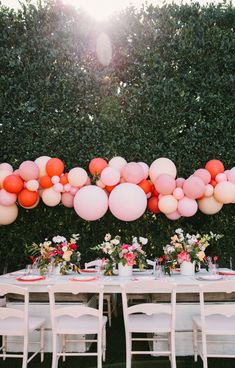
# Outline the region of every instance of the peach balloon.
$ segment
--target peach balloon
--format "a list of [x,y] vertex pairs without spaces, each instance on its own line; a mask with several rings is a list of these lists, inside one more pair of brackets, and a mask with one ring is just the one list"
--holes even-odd
[[205,184],[208,184],[211,180],[211,175],[209,171],[205,169],[201,168],[197,170],[196,170],[193,175],[194,176],[196,176],[202,179]]
[[155,183],[155,187],[158,192],[159,193],[164,195],[171,194],[172,194],[175,188],[176,188],[176,184],[175,179],[171,176],[167,174],[160,174],[156,179]]
[[61,201],[64,206],[68,208],[72,208],[73,206],[74,196],[70,193],[63,193],[61,197]]
[[101,181],[106,185],[110,186],[118,184],[120,181],[120,172],[116,169],[112,167],[107,167],[105,168],[104,168],[101,174]]
[[176,181],[176,187],[183,188],[183,183],[184,185],[185,179],[183,178],[177,178]]
[[142,189],[138,185],[131,183],[124,183],[116,186],[111,192],[109,198],[109,206],[110,210],[114,216],[120,220],[125,221],[133,221],[137,219],[142,216],[146,209],[147,205],[147,200],[146,195]]
[[51,178],[51,182],[54,184],[56,184],[60,182],[60,177],[57,175],[56,175]]
[[224,182],[222,181],[227,181],[227,175],[224,173],[220,173],[216,175],[215,179],[217,183]]
[[222,209],[223,205],[223,204],[217,201],[216,200],[213,195],[209,197],[204,197],[203,199],[199,200],[198,199],[198,204],[199,210],[203,213],[207,215],[213,215],[217,213]]
[[104,216],[108,209],[108,197],[105,191],[95,185],[89,185],[81,188],[76,194],[74,198],[74,208],[77,214],[83,219],[89,221],[94,221],[99,219]]
[[137,184],[142,180],[144,179],[144,171],[142,167],[139,164],[135,162],[130,162],[123,168],[121,173],[126,182]]
[[19,173],[22,179],[26,181],[37,179],[39,176],[39,168],[35,162],[33,161],[28,160],[23,162],[22,162],[20,166],[19,167]]
[[12,172],[8,170],[0,170],[0,188],[4,187],[3,186],[3,182],[6,177],[12,174]]
[[198,205],[196,200],[191,198],[189,198],[185,196],[185,197],[180,200],[179,199],[178,207],[178,211],[181,215],[182,216],[186,217],[190,217],[194,215],[197,211],[198,209]]
[[13,171],[13,167],[8,163],[1,163],[0,166],[0,170],[4,170],[8,171],[12,173]]
[[173,192],[173,196],[178,200],[182,199],[184,196],[184,192],[182,188],[175,188],[175,190]]
[[161,212],[162,212],[165,214],[169,214],[176,211],[177,210],[178,202],[174,196],[172,195],[162,195],[159,200],[158,205],[159,208]]
[[192,176],[187,179],[187,181],[186,179],[183,185],[183,189],[185,196],[186,196],[193,199],[199,198],[204,195],[204,194],[206,187],[202,179],[198,177],[194,176]]
[[234,184],[235,184],[235,167],[233,167],[227,174],[228,181],[229,181]]
[[101,179],[100,179],[96,181],[96,185],[102,189],[104,189],[106,185],[103,183]]
[[138,162],[139,165],[143,168],[144,172],[144,179],[147,179],[149,175],[149,167],[146,163],[142,162]]
[[227,204],[232,203],[235,199],[235,184],[232,183],[228,181],[226,181],[218,183],[214,189],[214,196],[217,201],[223,203],[223,204]]
[[176,220],[180,218],[181,217],[180,213],[176,210],[176,211],[166,215],[167,218],[171,220]]
[[210,184],[208,184],[207,183],[206,188],[204,195],[205,197],[209,197],[213,195],[214,191],[214,187]]
[[42,196],[41,196],[44,203],[48,206],[53,207],[59,204],[61,200],[61,193],[59,193],[55,192],[53,188],[48,188],[43,191]]
[[33,191],[37,191],[39,188],[39,184],[37,180],[33,179],[34,180],[29,180],[29,181],[25,183],[25,186],[28,190]]
[[34,161],[37,165],[39,169],[39,177],[46,176],[47,174],[46,170],[46,166],[47,162],[52,158],[48,156],[41,156],[39,157]]
[[150,165],[149,174],[151,180],[154,184],[157,177],[162,174],[167,174],[175,178],[177,173],[175,164],[169,159],[167,158],[161,158],[157,159]]
[[15,205],[17,204],[14,204],[10,206],[4,206],[0,205],[0,225],[7,225],[12,223],[16,220],[18,213],[18,207]]
[[6,189],[1,189],[0,192],[0,205],[5,206],[10,206],[14,204],[16,202],[17,196],[15,193],[10,193],[5,190]]
[[71,185],[76,187],[80,187],[86,184],[88,176],[86,171],[82,168],[78,167],[74,167],[76,168],[71,169],[68,174],[68,181]]
[[113,157],[109,162],[109,167],[113,167],[114,168],[120,172],[121,172],[122,168],[127,164],[127,161],[123,158],[119,156],[115,156],[117,157]]

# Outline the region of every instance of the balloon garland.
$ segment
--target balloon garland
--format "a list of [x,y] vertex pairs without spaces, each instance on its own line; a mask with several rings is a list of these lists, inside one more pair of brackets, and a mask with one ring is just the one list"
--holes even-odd
[[203,213],[209,215],[215,214],[221,210],[224,204],[235,203],[235,167],[225,171],[223,163],[215,158],[207,162],[204,168],[199,168],[188,178],[176,178],[177,172],[175,164],[167,158],[158,158],[149,166],[143,162],[128,162],[122,157],[114,157],[108,162],[102,158],[93,158],[89,164],[89,176],[86,170],[80,167],[74,167],[68,173],[64,173],[64,162],[58,158],[52,158],[48,156],[42,156],[33,161],[24,161],[15,171],[9,163],[0,163],[0,225],[10,224],[16,220],[18,213],[18,205],[26,209],[31,209],[37,206],[40,200],[49,207],[53,207],[61,203],[66,207],[73,208],[82,219],[92,221],[100,219],[109,209],[114,216],[123,221],[133,221],[142,216],[147,209],[154,214],[163,213],[169,220],[175,220],[181,217],[191,217],[199,210]]

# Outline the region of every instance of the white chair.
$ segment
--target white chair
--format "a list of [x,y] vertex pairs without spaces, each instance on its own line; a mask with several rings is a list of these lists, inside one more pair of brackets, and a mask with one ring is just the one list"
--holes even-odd
[[[115,316],[117,312],[116,309],[116,295],[114,294],[104,294],[104,306],[103,313],[107,315],[108,317],[109,326],[111,327],[112,319],[112,312],[114,312]],[[94,268],[98,268],[100,272],[101,271],[102,265],[102,260],[100,259],[96,259],[98,260],[95,260],[85,263],[85,269]]]
[[[102,368],[102,356],[105,361],[106,337],[106,327],[107,317],[103,315],[103,286],[97,283],[80,283],[72,282],[70,283],[48,286],[49,292],[50,306],[52,326],[53,348],[52,363],[52,368],[57,368],[59,358],[62,356],[64,361],[66,356],[97,356],[97,367]],[[98,308],[76,303],[60,306],[56,302],[56,295],[61,293],[69,295],[83,293],[90,294],[98,296]],[[78,336],[76,340],[70,335],[85,335],[86,337],[82,342],[89,343],[97,343],[97,350],[93,352],[88,351],[84,352],[70,352],[66,351],[66,347],[69,342],[73,342],[73,343],[81,341]],[[90,337],[96,335],[93,339]]]
[[[44,329],[45,319],[40,317],[32,316],[29,315],[29,295],[28,290],[29,289],[13,285],[5,284],[0,284],[0,296],[6,296],[9,294],[13,294],[19,298],[23,298],[24,302],[22,310],[14,308],[14,307],[10,302],[5,305],[0,307],[0,334],[2,337],[2,345],[0,351],[2,352],[0,355],[4,360],[7,358],[22,358],[22,368],[26,368],[28,363],[40,352],[41,358],[41,363],[44,359]],[[23,352],[14,354],[7,352],[7,338],[10,336],[21,336],[23,339]],[[28,345],[30,341],[30,334],[36,331],[36,330],[40,332],[40,341],[33,343],[38,345],[38,349],[28,358]]]
[[[121,285],[122,290],[123,310],[125,327],[126,345],[126,368],[131,368],[131,360],[133,355],[140,354],[146,354],[165,355],[170,357],[172,368],[176,368],[175,347],[175,317],[176,295],[174,284],[166,282],[158,282],[155,280],[148,280],[144,281],[134,281]],[[160,293],[166,293],[170,295],[170,303],[142,303],[129,306],[128,303],[128,297],[131,298],[131,294],[136,294],[139,293],[153,294]],[[145,350],[134,350],[133,342],[142,341],[156,341],[162,340],[167,342],[166,350],[157,351]],[[147,337],[135,337],[136,334],[147,334]],[[158,337],[150,337],[150,334],[156,334]]]
[[[215,303],[214,304],[205,302],[205,293],[230,293],[235,292],[235,281],[231,280],[219,281],[211,283],[203,284],[199,286],[200,306],[200,315],[193,316],[193,334],[194,356],[194,360],[197,361],[198,353],[203,361],[203,368],[208,368],[208,363],[207,358],[214,357],[235,358],[234,338],[235,336],[235,311],[234,304],[225,303],[221,304]],[[230,342],[233,347],[233,354],[213,353],[208,353],[208,345],[211,336],[220,336],[219,340],[213,339],[213,344],[217,343],[221,345],[221,343],[225,344]],[[233,340],[226,340],[221,337],[233,336]]]

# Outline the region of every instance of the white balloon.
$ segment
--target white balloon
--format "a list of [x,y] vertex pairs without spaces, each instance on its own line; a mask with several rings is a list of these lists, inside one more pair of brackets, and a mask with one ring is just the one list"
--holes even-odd
[[88,185],[81,188],[76,194],[74,198],[74,208],[76,212],[79,216],[85,220],[90,221],[94,221],[99,219],[104,216],[108,209],[108,196],[104,190],[95,185]]
[[86,171],[82,168],[78,167],[74,167],[76,168],[71,169],[68,174],[68,181],[72,186],[79,187],[85,185],[87,181],[88,176]]
[[119,156],[115,156],[117,157],[114,157],[110,160],[108,164],[109,164],[109,166],[114,168],[118,170],[120,173],[122,169],[127,163],[127,161],[123,158]]
[[177,172],[175,164],[169,159],[167,158],[158,158],[160,159],[156,159],[151,165],[149,171],[149,175],[152,182],[155,183],[156,178],[160,175],[163,174],[167,174],[175,178]]

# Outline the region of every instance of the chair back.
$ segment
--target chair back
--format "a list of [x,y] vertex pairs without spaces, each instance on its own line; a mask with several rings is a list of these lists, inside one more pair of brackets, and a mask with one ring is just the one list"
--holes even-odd
[[102,265],[102,261],[101,259],[98,259],[88,262],[85,263],[85,268],[90,268],[101,267]]
[[155,268],[156,266],[156,262],[152,260],[148,259],[146,261],[147,265],[152,267]]

